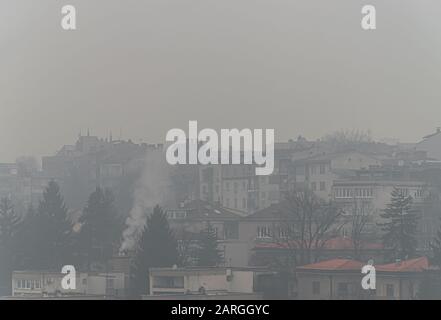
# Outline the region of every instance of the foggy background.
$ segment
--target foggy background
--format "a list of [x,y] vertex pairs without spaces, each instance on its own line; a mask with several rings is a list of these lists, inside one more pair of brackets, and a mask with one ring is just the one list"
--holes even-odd
[[[187,131],[188,120],[198,120],[200,128],[275,128],[276,142],[303,135],[313,140],[341,128],[371,129],[374,138],[394,137],[404,141],[418,141],[439,124],[440,75],[440,0],[409,0],[369,1],[347,0],[330,1],[246,0],[159,0],[153,1],[123,0],[72,0],[66,1],[44,0],[0,0],[0,162],[12,161],[19,155],[48,155],[89,128],[94,135],[130,138],[137,142],[163,142],[168,129],[179,127]],[[375,5],[377,10],[377,31],[365,31],[360,28],[361,7],[366,4]],[[61,29],[61,7],[67,4],[75,5],[77,12],[77,31],[68,32]]]

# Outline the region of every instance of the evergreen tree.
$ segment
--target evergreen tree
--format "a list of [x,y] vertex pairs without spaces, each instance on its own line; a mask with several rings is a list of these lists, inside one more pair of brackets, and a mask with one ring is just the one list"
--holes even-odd
[[395,188],[394,189],[391,194],[391,202],[389,203],[381,216],[387,222],[379,224],[384,232],[383,241],[386,247],[393,249],[395,257],[393,258],[406,259],[415,254],[417,243],[416,238],[417,224],[418,216],[412,208],[412,197],[404,195],[399,189]]
[[0,200],[0,246],[7,246],[11,245],[13,238],[16,233],[21,220],[19,216],[15,213],[14,207],[9,199],[5,197]]
[[40,202],[36,216],[32,217],[35,224],[34,228],[38,226],[36,230],[40,253],[44,257],[49,264],[45,267],[58,269],[64,265],[70,263],[70,251],[69,238],[71,230],[71,224],[68,220],[67,211],[59,186],[55,181],[51,180],[43,193],[43,198]]
[[93,262],[100,262],[104,263],[112,256],[114,247],[119,239],[120,235],[118,232],[117,210],[115,209],[113,193],[108,189],[104,189],[97,187],[95,191],[91,193],[82,215],[79,221],[82,225],[79,237],[79,252],[86,257],[88,266]]
[[440,227],[437,232],[437,234],[435,238],[432,242],[430,246],[432,251],[431,263],[441,268],[441,227]]
[[138,243],[138,248],[134,262],[133,283],[134,295],[146,294],[148,291],[148,269],[154,267],[171,267],[178,264],[179,259],[178,248],[178,244],[169,226],[166,216],[160,207],[156,205],[152,214],[148,217],[144,231]]
[[207,267],[219,266],[223,261],[223,252],[219,249],[217,235],[215,230],[208,221],[206,228],[200,232],[200,236],[199,243],[198,247],[196,251],[196,257],[197,265]]
[[44,191],[37,210],[31,205],[28,209],[28,211],[17,234],[17,245],[18,267],[22,269],[58,269],[63,265],[71,263],[70,258],[70,250],[69,236],[71,227],[67,217],[67,210],[58,185],[55,181],[50,181]]
[[39,235],[41,235],[41,230],[38,229],[43,225],[39,222],[37,213],[32,204],[28,208],[26,215],[23,217],[21,225],[17,232],[16,240],[17,254],[17,265],[18,269],[28,269],[39,268],[41,265],[41,263],[37,263],[37,256],[36,252],[43,252],[43,250],[39,250],[42,241],[38,241]]
[[2,198],[0,201],[0,295],[7,295],[11,294],[11,276],[13,269],[16,254],[15,249],[14,242],[17,231],[20,224],[20,217],[15,213],[14,208],[11,202],[8,198]]

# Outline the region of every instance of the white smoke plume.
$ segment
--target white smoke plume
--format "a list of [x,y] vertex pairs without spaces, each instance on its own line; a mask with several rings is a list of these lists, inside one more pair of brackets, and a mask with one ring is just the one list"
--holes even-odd
[[127,226],[122,235],[122,243],[120,249],[121,254],[136,248],[136,244],[142,233],[146,223],[147,215],[151,213],[154,206],[166,204],[173,194],[171,188],[171,166],[165,161],[165,155],[161,149],[148,150],[145,160],[145,166],[142,174],[137,183],[134,193],[134,201],[132,209],[126,221]]

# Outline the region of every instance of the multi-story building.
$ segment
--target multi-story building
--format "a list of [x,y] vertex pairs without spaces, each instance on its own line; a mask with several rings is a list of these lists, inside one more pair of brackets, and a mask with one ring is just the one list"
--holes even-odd
[[31,172],[22,172],[20,163],[8,163],[4,164],[0,164],[0,198],[6,197],[12,202],[17,212],[24,213],[31,204],[36,207],[43,193],[44,189],[47,185],[49,181],[40,171],[34,170]]
[[340,175],[346,171],[366,169],[372,166],[380,166],[382,161],[371,155],[353,151],[349,152],[335,153],[329,154],[317,155],[310,157],[293,161],[289,176],[289,183],[291,188],[302,187],[307,187],[320,197],[326,200],[332,199],[332,187],[334,182]]
[[[356,170],[352,172],[352,175],[341,180],[335,180],[332,187],[332,198],[343,210],[344,217],[350,220],[355,214],[362,214],[367,216],[367,220],[365,228],[365,232],[373,235],[378,234],[379,228],[377,224],[382,222],[381,215],[391,199],[391,194],[394,189],[398,189],[403,195],[412,197],[415,210],[420,209],[423,203],[429,187],[425,181],[416,179],[403,170],[395,170],[392,168],[375,167],[368,169]],[[343,230],[343,234],[350,234],[350,229],[351,225],[349,222]]]
[[166,209],[166,213],[170,226],[174,231],[179,241],[197,241],[199,234],[209,226],[214,230],[217,236],[220,248],[223,252],[225,266],[246,266],[248,262],[246,259],[247,243],[242,242],[239,238],[239,222],[242,217],[230,209],[204,201],[196,200],[185,203],[179,208]]
[[141,175],[146,165],[146,158],[149,153],[162,153],[163,145],[135,144],[130,140],[126,141],[107,139],[102,139],[91,135],[84,136],[80,135],[75,145],[68,145],[64,146],[53,156],[47,156],[42,158],[42,171],[44,176],[58,182],[65,197],[65,200],[69,208],[82,208],[90,193],[94,191],[97,186],[104,188],[108,188],[115,189],[122,183],[129,185],[134,183]]
[[200,166],[200,199],[207,201],[219,202],[223,206],[235,210],[240,214],[247,215],[276,203],[283,199],[285,193],[288,189],[288,174],[292,156],[293,153],[305,148],[303,140],[296,142],[292,141],[284,143],[276,143],[274,153],[274,169],[272,174],[267,176],[258,176],[255,174],[256,164],[240,164]]
[[18,165],[15,163],[0,163],[0,198],[6,197],[11,199],[17,195],[19,190],[19,184]]
[[417,150],[424,151],[426,152],[428,157],[437,160],[441,160],[441,128],[439,127],[438,126],[435,133],[430,134],[424,137],[423,138],[420,142],[415,145],[415,149]]

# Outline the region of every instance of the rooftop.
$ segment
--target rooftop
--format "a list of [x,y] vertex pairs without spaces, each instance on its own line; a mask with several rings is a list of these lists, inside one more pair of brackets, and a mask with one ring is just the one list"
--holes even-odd
[[363,263],[361,262],[349,259],[332,259],[316,263],[305,265],[296,269],[301,270],[313,270],[334,271],[348,271],[361,270]]
[[[299,267],[298,270],[303,271],[313,270],[322,271],[348,271],[361,270],[364,263],[355,260],[347,259],[332,259]],[[416,258],[387,264],[379,265],[374,265],[377,272],[381,272],[385,273],[392,272],[421,272],[425,270],[429,269],[429,263],[427,257],[420,257]]]
[[429,268],[429,264],[428,259],[427,257],[421,257],[417,258],[408,260],[400,261],[393,263],[376,266],[376,270],[378,271],[387,272],[420,272]]
[[[336,237],[326,240],[323,245],[324,246],[320,246],[320,249],[329,250],[354,250],[354,243],[350,237]],[[286,243],[278,242],[260,243],[256,244],[255,249],[280,249],[293,248],[298,244],[294,241],[289,242],[291,243],[285,242]],[[384,249],[383,243],[371,242],[363,242],[360,247],[364,250],[380,250]]]

